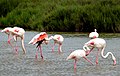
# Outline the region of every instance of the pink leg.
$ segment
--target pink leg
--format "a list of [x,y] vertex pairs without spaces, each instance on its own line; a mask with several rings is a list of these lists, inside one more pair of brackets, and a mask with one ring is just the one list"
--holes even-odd
[[89,62],[93,65],[93,63],[88,59],[84,56],[83,58]]
[[11,39],[13,39],[13,37],[10,38],[10,35],[8,35],[8,44],[10,44],[10,46],[14,48],[12,44],[10,42]]
[[15,50],[17,55],[18,54],[18,50],[17,41],[16,39]]
[[58,51],[60,55],[61,49],[62,44],[59,44]]
[[100,51],[99,48],[96,56],[96,64],[98,64],[98,56]]
[[115,67],[116,63],[116,59],[114,60],[113,61],[114,64],[113,64]]
[[59,43],[58,50],[59,55],[60,53],[60,45]]
[[42,60],[43,60],[42,49],[41,50],[41,46],[40,44],[39,48]]
[[77,60],[75,58],[74,67],[74,71],[76,74],[77,63],[76,65]]
[[54,52],[54,47],[56,43],[54,41],[54,45],[52,47],[52,52]]
[[10,44],[10,46],[14,49],[15,49],[17,55],[18,51],[17,43],[16,41],[16,46],[15,47],[10,43],[11,39],[13,39],[14,36],[13,35],[10,39],[10,35],[8,35],[8,44]]
[[36,52],[35,58],[38,59],[38,52],[39,48]]

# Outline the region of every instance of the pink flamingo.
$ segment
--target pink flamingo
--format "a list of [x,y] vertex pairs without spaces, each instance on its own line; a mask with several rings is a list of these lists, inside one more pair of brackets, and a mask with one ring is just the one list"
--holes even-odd
[[[34,44],[32,45],[37,44],[37,47],[35,48],[39,48],[37,49],[41,51],[40,52],[42,60],[43,60],[43,58],[41,46],[43,43],[48,44],[48,39],[49,41],[48,36],[46,32],[42,32],[34,36],[30,42],[27,44]],[[38,50],[36,53],[36,56],[35,56],[37,60],[38,56]]]
[[[8,27],[4,29],[0,32],[6,32],[4,33],[8,34],[8,43],[14,48],[10,42],[10,40],[14,38],[15,41],[17,41],[17,38],[20,37],[21,39],[21,43],[24,55],[26,52],[26,50],[24,44],[24,38],[25,30],[24,29],[19,27],[15,27],[11,28],[12,27]],[[17,44],[15,48],[15,49],[17,53],[18,48],[17,50]],[[11,39],[10,36],[10,35],[12,35]]]
[[110,53],[111,57],[112,55],[113,65],[116,65],[116,59],[114,55],[113,56],[112,52],[109,52],[105,55],[103,54],[106,46],[106,41],[104,39],[100,38],[95,38],[93,39],[92,39],[86,43],[85,44],[83,47],[84,51],[86,48],[91,48],[91,50],[86,50],[86,56],[89,55],[90,52],[96,47],[98,50],[98,52],[96,56],[96,64],[98,64],[98,54],[100,51],[101,49],[101,55],[103,58],[107,58]]
[[67,58],[66,60],[70,59],[74,59],[75,60],[74,65],[74,72],[76,72],[76,66],[77,68],[76,62],[82,57],[93,65],[91,61],[90,60],[86,58],[86,54],[85,50],[87,49],[83,50],[78,49],[78,50],[73,51]]
[[13,29],[11,27],[8,27],[4,28],[2,31],[1,29],[2,34],[3,32],[7,34],[8,36],[8,42],[10,45],[10,38],[11,32],[9,31]]
[[63,51],[62,50],[61,47],[62,49],[62,44],[64,40],[63,36],[61,35],[56,35],[49,37],[49,40],[52,39],[54,40],[54,45],[52,47],[52,52],[54,52],[54,47],[56,43],[59,44],[58,51],[59,53]]
[[93,33],[92,31],[89,35],[89,38],[92,38],[90,39],[94,38],[98,38],[99,36],[99,34],[98,34],[96,29],[95,28]]

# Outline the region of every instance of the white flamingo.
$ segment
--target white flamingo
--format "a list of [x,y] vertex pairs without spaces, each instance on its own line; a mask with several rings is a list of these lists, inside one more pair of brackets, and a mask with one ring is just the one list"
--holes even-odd
[[92,31],[89,35],[89,38],[92,38],[90,39],[94,38],[98,38],[99,36],[99,34],[98,34],[96,29],[95,28],[93,33]]
[[[10,42],[10,40],[14,38],[15,41],[17,41],[17,37],[20,37],[21,39],[21,43],[24,55],[26,52],[26,50],[24,44],[24,38],[25,30],[24,29],[19,27],[15,27],[11,28],[12,27],[8,27],[4,29],[0,32],[6,32],[4,33],[8,34],[8,43],[14,48]],[[16,45],[15,48],[16,52],[18,50]],[[10,35],[12,35],[11,39],[10,36]]]
[[[86,57],[86,52],[85,52],[86,49],[84,50],[79,49],[72,52],[67,58],[66,60],[68,60],[68,59],[74,59],[76,61],[74,62],[74,72],[76,72],[76,67],[77,67],[76,63],[81,57],[83,58],[89,62],[93,65],[92,62],[89,59],[87,59],[87,57]],[[88,49],[87,49],[88,50]]]
[[7,34],[8,36],[8,43],[10,43],[9,39],[10,41],[10,38],[11,32],[9,31],[13,29],[11,27],[8,27],[4,28],[2,31],[1,29],[2,34],[3,32]]
[[[37,45],[36,49],[37,47],[39,51],[40,49],[40,52],[42,60],[43,60],[43,56],[41,46],[43,43],[48,44],[48,39],[49,41],[48,36],[46,32],[42,32],[34,36],[28,44],[33,44],[33,45],[37,44]],[[35,56],[37,60],[38,56],[38,50],[36,53],[36,56]]]
[[64,40],[63,36],[61,35],[55,35],[50,37],[49,36],[49,40],[53,39],[54,41],[54,45],[52,47],[52,52],[54,52],[54,47],[56,43],[59,44],[58,51],[59,53],[62,52],[62,44]]
[[116,65],[116,59],[112,52],[109,52],[105,55],[103,54],[106,46],[106,41],[104,39],[100,38],[95,38],[93,39],[92,39],[86,43],[85,44],[83,47],[84,51],[86,48],[91,48],[91,50],[87,50],[86,52],[86,56],[96,47],[98,50],[98,52],[96,56],[96,64],[98,64],[98,54],[101,50],[101,55],[103,58],[107,58],[110,53],[111,57],[112,55],[113,65]]

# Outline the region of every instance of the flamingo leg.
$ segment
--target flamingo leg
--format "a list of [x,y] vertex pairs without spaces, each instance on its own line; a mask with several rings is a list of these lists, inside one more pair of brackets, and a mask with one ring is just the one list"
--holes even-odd
[[38,53],[39,47],[38,50],[36,52],[35,58],[38,59]]
[[39,46],[40,54],[43,61],[43,56],[42,52],[41,45]]
[[93,65],[93,63],[88,59],[84,56],[83,58],[89,62]]
[[[10,39],[10,35],[8,35],[8,44],[14,49],[15,49],[17,55],[17,47],[16,46],[14,47],[11,43],[10,41],[15,37],[13,35]],[[16,44],[17,44],[17,43],[16,42]]]
[[74,71],[76,74],[77,63],[76,65],[77,61],[75,58],[74,67]]
[[16,54],[18,54],[18,48],[17,43],[17,39],[16,37],[16,41],[15,48]]
[[12,38],[13,40],[13,35],[10,39],[10,35],[8,35],[8,44],[10,44],[10,46],[14,48],[12,44],[10,42]]
[[98,64],[98,58],[100,50],[98,48],[98,51],[96,57],[96,64]]
[[54,52],[54,47],[56,43],[54,41],[54,45],[52,47],[52,52]]
[[59,44],[58,51],[60,55],[60,52],[62,52],[61,48],[62,46],[62,44]]

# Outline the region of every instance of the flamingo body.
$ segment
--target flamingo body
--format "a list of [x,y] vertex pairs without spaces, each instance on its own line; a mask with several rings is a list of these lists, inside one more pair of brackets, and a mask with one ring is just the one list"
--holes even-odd
[[42,32],[34,36],[28,44],[33,44],[33,45],[37,43],[37,42],[42,40],[45,39],[47,40],[48,38],[48,36],[46,32]]
[[89,38],[98,38],[99,36],[99,34],[98,34],[96,29],[94,29],[95,31],[90,33],[89,36]]
[[72,59],[76,59],[76,60],[80,59],[80,58],[85,56],[86,54],[84,50],[76,50],[72,52],[67,58],[67,60]]

